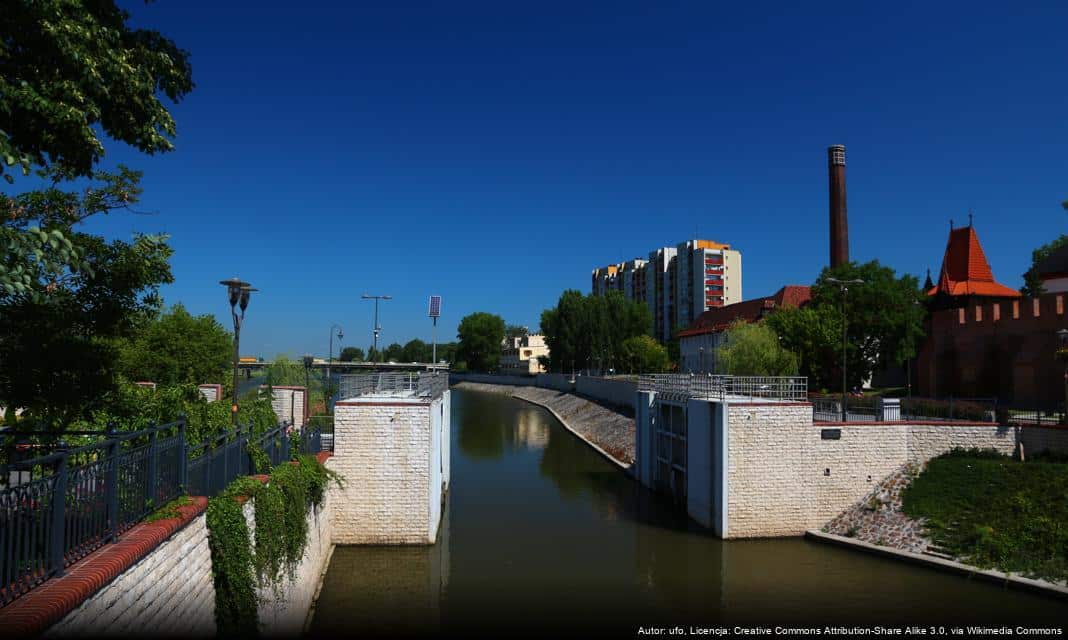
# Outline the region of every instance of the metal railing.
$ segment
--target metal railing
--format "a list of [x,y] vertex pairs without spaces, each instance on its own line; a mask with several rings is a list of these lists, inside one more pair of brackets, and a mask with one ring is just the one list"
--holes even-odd
[[448,388],[448,373],[441,371],[426,371],[424,372],[386,372],[363,374],[343,375],[339,377],[339,400],[370,395],[397,397],[437,398]]
[[[873,396],[851,396],[845,398],[845,418],[846,422],[892,421],[934,422],[953,421],[984,422],[994,423],[1005,420],[1004,407],[999,410],[997,398],[960,398],[956,397],[936,398],[919,397],[905,398],[884,398]],[[838,422],[843,421],[842,396],[814,396],[809,399],[813,406],[814,420]]]
[[679,399],[700,398],[736,402],[753,402],[770,400],[783,401],[807,401],[807,377],[789,377],[737,376],[702,374],[647,374],[638,377],[638,391],[654,391],[659,395],[673,396]]
[[[51,577],[62,575],[66,567],[117,537],[160,506],[181,495],[215,496],[239,476],[251,474],[254,465],[249,443],[265,452],[272,467],[290,459],[292,426],[285,422],[259,436],[253,435],[251,424],[222,432],[193,446],[186,442],[186,420],[182,420],[134,432],[117,432],[111,427],[102,442],[70,449],[59,441],[51,454],[0,465],[0,475],[8,486],[0,491],[0,605],[6,604]],[[311,425],[300,431],[299,446],[303,453],[319,453],[323,446],[320,427]]]

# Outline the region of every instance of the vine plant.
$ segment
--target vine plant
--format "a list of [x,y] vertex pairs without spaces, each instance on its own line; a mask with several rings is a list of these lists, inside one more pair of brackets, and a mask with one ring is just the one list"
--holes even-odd
[[[251,477],[238,478],[218,496],[208,501],[207,521],[216,595],[216,618],[219,635],[249,636],[258,634],[257,589],[269,585],[279,594],[285,577],[291,580],[306,548],[308,528],[306,516],[309,506],[321,506],[327,484],[332,480],[341,485],[341,478],[323,466],[314,456],[304,455],[289,464],[281,464],[273,470],[266,485]],[[256,533],[253,541],[242,509],[241,496],[253,500]]]

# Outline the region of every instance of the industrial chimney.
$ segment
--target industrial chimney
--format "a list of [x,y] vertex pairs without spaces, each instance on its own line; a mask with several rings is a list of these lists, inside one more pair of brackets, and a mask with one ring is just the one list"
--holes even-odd
[[830,266],[835,267],[849,262],[849,250],[845,174],[845,145],[833,145],[828,148],[828,156],[830,204]]

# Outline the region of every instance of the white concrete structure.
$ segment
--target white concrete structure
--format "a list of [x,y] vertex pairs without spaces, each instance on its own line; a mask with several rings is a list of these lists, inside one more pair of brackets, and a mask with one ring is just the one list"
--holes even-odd
[[[306,424],[309,413],[308,394],[307,389],[302,386],[273,386],[271,403],[273,409],[279,420],[288,422],[293,425],[302,426]],[[266,388],[265,384],[260,386],[261,390]]]
[[[450,393],[446,388],[448,377],[440,373],[440,383],[424,384],[435,374],[424,374],[404,387],[408,375],[402,374],[383,384],[374,382],[360,393],[337,402],[335,406],[334,453],[326,465],[346,478],[344,488],[333,488],[333,539],[336,544],[434,544],[439,530],[442,505],[448,488],[450,469]],[[343,379],[341,393],[345,395],[346,384]],[[374,374],[352,378],[374,378]]]

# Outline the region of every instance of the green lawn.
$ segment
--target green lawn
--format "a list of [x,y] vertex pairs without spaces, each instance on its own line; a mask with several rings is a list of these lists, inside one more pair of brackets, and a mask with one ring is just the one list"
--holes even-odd
[[1030,459],[1025,464],[992,452],[958,450],[931,460],[923,472],[903,494],[903,509],[910,518],[927,518],[928,532],[934,541],[956,557],[982,568],[993,568],[1062,582],[1068,579],[1068,459]]

